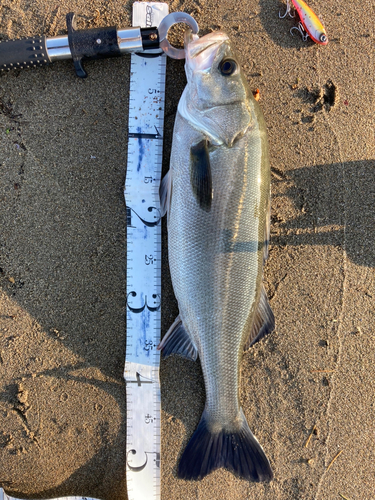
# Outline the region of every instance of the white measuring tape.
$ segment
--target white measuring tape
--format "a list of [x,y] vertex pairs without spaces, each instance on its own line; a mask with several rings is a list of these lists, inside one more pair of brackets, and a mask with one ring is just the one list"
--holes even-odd
[[[162,162],[166,62],[165,53],[158,57],[147,58],[136,55],[131,55],[131,80],[130,84],[128,158],[125,191],[127,214],[127,318],[126,357],[124,375],[126,383],[127,421],[126,452],[127,487],[129,500],[148,500],[160,498],[160,393],[159,370],[160,356],[157,346],[160,340],[161,315],[160,311],[161,295],[161,220],[159,196]],[[168,13],[168,5],[163,3],[138,3],[133,3],[133,26],[157,26]]]

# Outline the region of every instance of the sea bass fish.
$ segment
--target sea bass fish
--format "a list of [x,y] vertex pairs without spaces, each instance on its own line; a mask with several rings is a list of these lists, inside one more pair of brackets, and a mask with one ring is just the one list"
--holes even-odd
[[159,345],[165,356],[176,353],[194,360],[199,356],[205,381],[206,405],[199,424],[181,458],[178,469],[178,477],[188,479],[200,479],[219,467],[224,467],[243,478],[254,481],[269,481],[273,475],[269,462],[259,443],[250,430],[239,402],[240,368],[243,350],[274,329],[274,318],[262,283],[263,267],[267,252],[269,230],[270,174],[266,128],[262,113],[248,86],[227,35],[221,32],[214,32],[200,38],[188,32],[185,36],[186,70],[187,84],[179,102],[174,130],[170,169],[161,184],[161,202],[163,211],[168,213],[168,250],[172,282],[179,309],[179,315]]

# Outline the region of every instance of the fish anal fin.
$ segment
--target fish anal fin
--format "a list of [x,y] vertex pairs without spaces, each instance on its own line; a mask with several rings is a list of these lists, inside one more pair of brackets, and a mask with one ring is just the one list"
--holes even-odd
[[272,310],[265,290],[263,284],[257,310],[255,315],[249,337],[245,344],[244,349],[246,350],[260,340],[269,333],[273,331],[275,327],[275,320],[274,315]]
[[178,471],[178,477],[182,479],[199,480],[218,468],[223,467],[244,479],[256,482],[263,482],[270,481],[274,476],[268,460],[261,446],[251,431],[241,409],[238,422],[231,430],[222,429],[213,431],[206,411],[204,411],[197,428],[186,447],[179,462]]
[[197,359],[198,355],[197,349],[183,325],[181,318],[178,316],[163,338],[158,347],[162,352],[163,357],[168,357],[173,353],[194,361]]
[[210,212],[213,194],[211,169],[208,148],[208,139],[204,139],[197,144],[191,147],[190,152],[190,177],[191,185],[194,195],[202,209]]

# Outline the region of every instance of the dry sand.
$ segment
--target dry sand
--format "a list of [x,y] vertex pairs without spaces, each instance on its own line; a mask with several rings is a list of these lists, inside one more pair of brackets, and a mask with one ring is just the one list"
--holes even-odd
[[[169,2],[171,11],[183,10],[195,16],[203,33],[220,28],[228,32],[240,54],[251,88],[260,88],[261,104],[268,125],[272,171],[272,216],[271,245],[265,280],[277,322],[276,331],[244,355],[241,399],[250,425],[270,459],[276,476],[272,484],[249,484],[220,469],[199,482],[187,482],[176,479],[177,459],[197,424],[204,404],[204,389],[199,365],[173,357],[162,362],[162,500],[336,500],[371,500],[375,498],[375,450],[374,257],[374,27],[370,1],[309,2],[324,21],[331,42],[324,48],[289,35],[293,20],[278,20],[278,10],[285,7],[278,1],[189,0]],[[124,456],[125,444],[125,387],[122,377],[125,349],[126,216],[122,191],[125,177],[129,57],[85,64],[90,78],[76,79],[71,62],[62,62],[34,71],[15,71],[0,76],[0,376],[0,485],[15,496],[37,498],[71,494],[88,495],[107,500],[126,500]],[[65,33],[65,13],[76,11],[80,28],[108,25],[129,26],[132,1],[0,0],[0,39],[44,33],[49,36]],[[185,83],[182,61],[168,61],[164,166],[167,170],[176,107]],[[166,331],[178,312],[169,275],[164,238],[162,332]]]

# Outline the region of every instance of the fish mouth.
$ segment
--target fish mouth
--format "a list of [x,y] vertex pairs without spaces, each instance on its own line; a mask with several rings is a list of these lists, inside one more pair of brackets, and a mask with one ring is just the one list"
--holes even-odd
[[205,71],[211,68],[215,58],[218,48],[226,41],[230,39],[224,32],[216,32],[210,33],[200,38],[196,34],[195,36],[189,28],[185,33],[184,41],[186,57],[186,62],[189,68],[193,71]]

